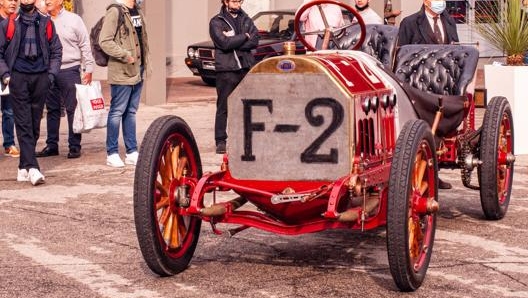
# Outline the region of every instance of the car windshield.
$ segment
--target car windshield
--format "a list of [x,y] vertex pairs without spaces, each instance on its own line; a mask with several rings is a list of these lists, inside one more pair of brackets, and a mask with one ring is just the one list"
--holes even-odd
[[275,38],[283,38],[291,36],[293,34],[294,22],[295,14],[277,13],[271,13],[259,13],[253,17],[254,24],[255,24],[259,31],[259,33],[262,37]]

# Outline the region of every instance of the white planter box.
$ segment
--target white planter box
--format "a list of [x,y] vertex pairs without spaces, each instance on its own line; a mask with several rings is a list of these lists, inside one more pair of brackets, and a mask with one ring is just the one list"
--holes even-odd
[[528,136],[524,130],[528,128],[528,66],[512,66],[484,65],[485,77],[485,87],[487,90],[487,100],[489,103],[494,96],[503,96],[507,98],[511,106],[514,123],[514,152],[516,155],[523,154],[528,154]]

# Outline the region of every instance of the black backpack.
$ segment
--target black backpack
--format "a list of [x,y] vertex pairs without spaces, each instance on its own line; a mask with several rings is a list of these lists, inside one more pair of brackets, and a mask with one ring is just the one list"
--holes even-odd
[[[99,44],[99,37],[105,17],[103,15],[98,21],[90,31],[90,39],[92,52],[96,65],[104,67],[108,65],[109,55],[104,52],[101,48]],[[107,7],[107,10],[113,7],[117,7],[119,12],[118,23],[114,39],[119,29],[124,23],[124,14],[121,5],[117,4],[112,4]]]

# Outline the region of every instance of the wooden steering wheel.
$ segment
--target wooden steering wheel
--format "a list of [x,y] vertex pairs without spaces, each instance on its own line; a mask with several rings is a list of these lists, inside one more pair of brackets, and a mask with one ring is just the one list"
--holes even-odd
[[[351,50],[358,50],[362,45],[366,36],[366,27],[364,21],[358,12],[350,6],[341,2],[334,0],[318,0],[307,3],[300,8],[295,16],[294,23],[295,32],[300,42],[310,51],[316,51],[317,49],[306,41],[306,35],[323,35],[322,51],[327,49],[331,40],[337,49],[343,50],[346,48],[341,48],[340,44],[338,40],[345,36],[344,32],[346,28],[357,25],[360,25],[361,32],[358,41]],[[322,4],[333,4],[341,7],[355,17],[356,22],[345,23],[343,26],[337,27],[331,27],[328,23]],[[301,25],[300,18],[302,14],[313,6],[317,6],[321,15],[325,28],[316,31],[304,32],[301,31]]]

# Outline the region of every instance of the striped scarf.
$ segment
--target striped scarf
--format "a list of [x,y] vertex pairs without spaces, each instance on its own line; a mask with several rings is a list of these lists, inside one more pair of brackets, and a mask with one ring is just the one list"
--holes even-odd
[[34,12],[33,14],[29,14],[21,12],[20,16],[23,24],[27,26],[25,37],[23,42],[24,46],[24,54],[27,59],[32,60],[36,60],[37,56],[37,52],[36,29],[36,25],[35,27],[37,16],[38,18],[38,13]]

